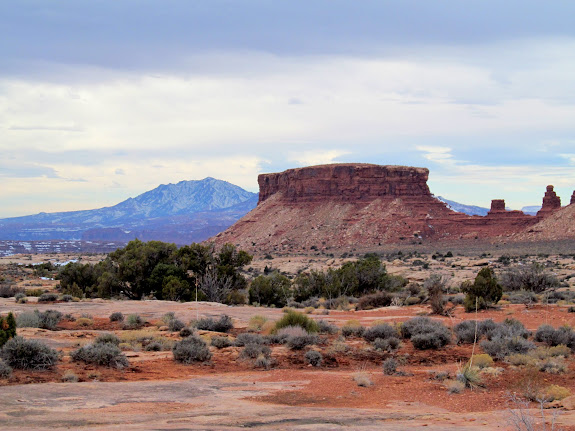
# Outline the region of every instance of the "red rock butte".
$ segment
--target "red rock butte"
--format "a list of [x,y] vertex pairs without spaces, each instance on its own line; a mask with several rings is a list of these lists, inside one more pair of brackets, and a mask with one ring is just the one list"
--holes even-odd
[[534,217],[519,211],[506,211],[504,199],[494,199],[488,216],[470,216],[453,211],[432,195],[427,184],[429,172],[426,168],[359,164],[333,164],[291,169],[279,173],[261,174],[258,178],[260,189],[258,206],[234,225],[212,239],[218,244],[230,242],[252,251],[297,251],[310,248],[319,249],[362,247],[367,248],[393,243],[416,243],[420,241],[509,238],[528,229],[561,209],[561,204],[551,185],[547,187],[541,211]]

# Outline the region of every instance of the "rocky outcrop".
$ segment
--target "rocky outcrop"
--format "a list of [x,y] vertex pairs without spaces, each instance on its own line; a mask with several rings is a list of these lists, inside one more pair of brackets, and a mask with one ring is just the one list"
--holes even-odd
[[551,214],[557,210],[561,208],[561,199],[557,195],[555,191],[553,185],[548,185],[544,196],[541,210],[537,214],[538,217],[545,217]]
[[429,172],[423,168],[361,164],[334,164],[287,170],[281,173],[263,174],[258,177],[260,192],[258,206],[230,228],[212,239],[219,244],[230,242],[253,252],[271,251],[291,253],[306,250],[370,248],[392,243],[416,244],[422,241],[469,240],[496,238],[509,238],[533,226],[555,210],[558,200],[552,187],[548,188],[544,200],[544,209],[539,217],[531,216],[519,211],[507,211],[503,199],[493,200],[488,216],[471,216],[453,211],[432,195],[427,184]]
[[575,204],[575,191],[574,191],[571,197],[570,203],[571,205]]
[[287,170],[281,173],[263,174],[259,175],[258,180],[260,189],[259,204],[275,194],[280,193],[282,201],[296,203],[306,202],[333,201],[363,202],[381,198],[386,199],[392,199],[406,197],[432,197],[427,184],[429,171],[424,168],[397,166],[384,166],[369,164],[334,164]]

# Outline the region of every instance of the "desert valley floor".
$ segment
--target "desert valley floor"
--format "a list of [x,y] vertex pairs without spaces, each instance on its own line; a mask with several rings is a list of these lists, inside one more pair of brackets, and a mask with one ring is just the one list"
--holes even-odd
[[[456,393],[447,391],[447,383],[472,356],[472,344],[450,344],[438,350],[417,350],[406,340],[394,355],[398,362],[397,374],[387,375],[382,372],[382,363],[390,354],[373,349],[362,337],[342,337],[338,334],[321,335],[322,341],[315,348],[323,354],[324,361],[320,367],[313,367],[304,360],[304,350],[293,350],[283,345],[272,347],[270,369],[254,368],[253,361],[241,358],[240,347],[210,348],[213,357],[207,362],[187,365],[175,362],[171,351],[147,351],[141,348],[122,348],[131,365],[121,370],[72,361],[68,353],[105,332],[114,332],[124,341],[146,336],[171,341],[180,340],[179,332],[168,332],[161,318],[170,311],[184,323],[202,317],[231,316],[235,326],[226,336],[232,339],[249,328],[254,314],[273,323],[285,313],[281,309],[199,302],[84,300],[77,302],[38,303],[31,296],[28,303],[19,304],[12,298],[0,298],[0,313],[55,309],[75,318],[61,321],[56,329],[18,328],[18,335],[39,340],[63,352],[62,359],[52,371],[15,371],[9,380],[0,380],[0,429],[181,430],[289,429],[300,430],[399,430],[419,428],[434,430],[514,430],[510,423],[511,411],[519,406],[511,400],[513,393],[519,393],[525,380],[525,369],[499,360],[482,376],[483,386]],[[497,308],[468,314],[458,304],[449,316],[431,316],[429,305],[393,306],[356,312],[353,308],[336,310],[306,309],[308,317],[324,320],[340,328],[351,322],[367,327],[383,322],[395,324],[425,314],[451,328],[463,320],[492,318],[497,323],[516,318],[534,333],[541,324],[575,326],[575,313],[569,312],[569,303],[523,305],[503,301]],[[440,261],[425,255],[429,267],[413,266],[413,259],[395,259],[386,263],[389,273],[402,274],[411,280],[424,280],[433,271],[449,275],[455,285],[474,276],[479,268],[489,263],[497,265],[497,256],[456,256]],[[271,266],[295,273],[300,269],[320,268],[339,263],[341,259],[322,256],[299,256],[255,260],[251,267],[262,269]],[[568,397],[547,405],[544,414],[549,421],[556,414],[557,429],[575,429],[575,398]],[[575,362],[567,357],[565,370],[562,374],[539,373],[540,384],[563,386],[575,394]],[[539,256],[532,259],[552,261],[556,272],[573,289],[575,260],[572,256]],[[110,321],[109,314],[119,311],[126,315],[138,312],[148,323],[138,331],[125,331],[119,323]],[[20,282],[27,288],[53,288],[56,282],[29,277]],[[47,256],[11,256],[0,263],[39,261]],[[527,412],[538,421],[541,417],[537,403],[529,403]],[[61,377],[71,371],[80,381],[64,383]],[[357,383],[357,375],[365,376],[372,384],[363,386]],[[206,339],[219,335],[209,331],[198,331]],[[66,259],[73,256],[47,257],[51,259]],[[81,321],[82,315],[90,317],[90,322]]]

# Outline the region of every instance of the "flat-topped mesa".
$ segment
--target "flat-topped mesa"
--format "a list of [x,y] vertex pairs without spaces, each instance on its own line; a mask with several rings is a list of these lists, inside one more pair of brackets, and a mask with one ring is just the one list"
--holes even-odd
[[287,202],[342,201],[368,201],[376,199],[394,199],[404,197],[432,197],[427,184],[429,171],[425,168],[398,166],[386,166],[370,164],[330,164],[294,169],[290,169],[280,173],[262,174],[257,177],[260,189],[259,203],[263,202],[271,196],[277,193],[281,193],[281,200]]
[[544,196],[541,210],[537,214],[538,217],[544,217],[549,215],[555,211],[561,208],[561,200],[554,190],[554,185],[548,185]]
[[491,204],[491,208],[489,212],[490,214],[493,213],[505,212],[506,210],[505,200],[503,199],[494,199]]

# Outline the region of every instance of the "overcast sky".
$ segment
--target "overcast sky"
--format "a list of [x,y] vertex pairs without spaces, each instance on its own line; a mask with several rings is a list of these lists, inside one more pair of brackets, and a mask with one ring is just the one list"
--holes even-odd
[[553,184],[566,205],[575,187],[575,3],[571,0],[538,1],[446,0],[307,0],[303,1],[263,0],[53,0],[0,1],[0,217],[110,206],[163,184],[213,176],[257,192],[257,174],[322,163],[355,162],[429,167],[431,192],[464,203],[488,206],[492,198],[503,198],[511,208],[540,204],[546,185]]

